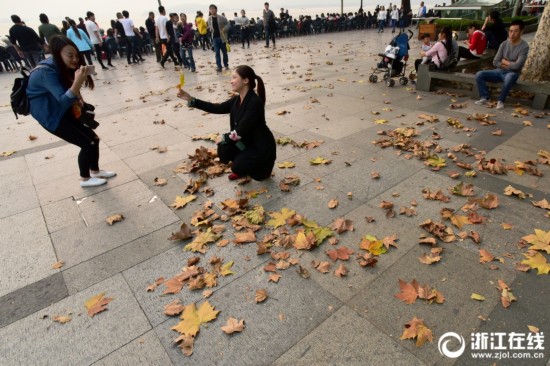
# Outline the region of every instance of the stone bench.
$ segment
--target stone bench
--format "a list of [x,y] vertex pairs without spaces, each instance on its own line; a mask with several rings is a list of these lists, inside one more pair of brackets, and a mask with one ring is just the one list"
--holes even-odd
[[[438,71],[434,69],[430,69],[430,65],[426,64],[421,64],[418,68],[416,90],[429,92],[433,90],[435,85],[435,80],[441,80],[472,85],[472,91],[471,96],[476,99],[480,98],[475,76],[474,74],[456,72]],[[534,94],[534,98],[531,104],[532,108],[541,110],[545,108],[549,100],[550,92],[550,84],[518,80],[511,90],[526,92]],[[487,82],[488,87],[502,87],[502,83],[495,83]],[[478,59],[473,61],[479,62]]]

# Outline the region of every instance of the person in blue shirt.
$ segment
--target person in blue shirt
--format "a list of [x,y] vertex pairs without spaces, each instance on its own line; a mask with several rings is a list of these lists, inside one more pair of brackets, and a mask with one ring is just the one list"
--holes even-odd
[[74,20],[70,19],[69,22],[70,27],[67,31],[66,36],[77,46],[77,50],[81,53],[81,55],[86,57],[89,65],[93,65],[91,54],[94,47],[90,39],[86,33],[79,28],[77,26]]
[[107,183],[106,178],[114,177],[116,173],[99,169],[99,138],[93,130],[87,126],[79,119],[85,104],[80,92],[83,85],[93,90],[94,83],[90,75],[91,66],[86,66],[83,59],[79,54],[77,46],[71,40],[64,36],[53,36],[50,41],[51,58],[43,61],[31,72],[27,89],[27,95],[29,99],[31,115],[48,131],[54,135],[81,148],[78,160],[82,187],[98,186]]

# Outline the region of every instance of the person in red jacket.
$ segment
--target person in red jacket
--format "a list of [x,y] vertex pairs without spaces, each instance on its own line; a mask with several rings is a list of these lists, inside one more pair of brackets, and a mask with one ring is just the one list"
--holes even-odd
[[484,52],[486,48],[487,44],[487,40],[485,35],[479,28],[476,24],[472,24],[468,26],[468,40],[464,41],[468,48],[461,46],[460,45],[459,50],[458,61],[462,58],[467,59],[478,59]]

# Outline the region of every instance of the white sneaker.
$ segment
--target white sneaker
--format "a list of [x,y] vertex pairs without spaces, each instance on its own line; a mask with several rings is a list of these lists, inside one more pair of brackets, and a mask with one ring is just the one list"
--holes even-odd
[[92,177],[87,180],[83,181],[80,182],[81,187],[90,187],[99,186],[107,183],[107,180],[105,179],[93,177]]
[[486,98],[481,98],[480,100],[473,102],[477,105],[483,105],[487,103],[488,101],[488,99]]
[[505,106],[503,102],[502,101],[498,101],[496,107],[497,111],[498,110],[504,109]]
[[90,176],[93,178],[110,178],[116,176],[116,172],[113,172],[101,170],[97,173],[90,173]]

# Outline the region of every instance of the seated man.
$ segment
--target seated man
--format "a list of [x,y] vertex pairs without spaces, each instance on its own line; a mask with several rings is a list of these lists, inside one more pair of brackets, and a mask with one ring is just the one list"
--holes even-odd
[[522,68],[526,61],[529,50],[529,46],[527,42],[521,39],[521,37],[524,27],[524,22],[521,20],[513,20],[510,26],[508,39],[501,44],[493,61],[493,65],[497,68],[494,70],[489,70],[479,71],[476,75],[476,80],[481,99],[474,103],[480,105],[487,103],[489,98],[489,91],[486,82],[503,82],[504,85],[498,99],[496,109],[503,109],[505,99],[518,78]]
[[478,59],[484,52],[486,48],[487,44],[487,40],[483,32],[478,29],[478,25],[474,24],[468,25],[468,40],[464,41],[468,48],[464,47],[459,47],[459,52],[458,61],[460,58],[469,59]]

